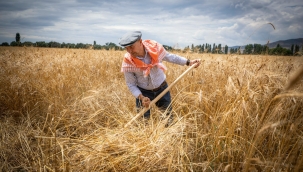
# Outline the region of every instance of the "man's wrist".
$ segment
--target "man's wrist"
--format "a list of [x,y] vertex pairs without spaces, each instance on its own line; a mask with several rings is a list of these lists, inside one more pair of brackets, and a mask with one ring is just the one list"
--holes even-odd
[[190,60],[188,58],[186,64],[188,67],[190,64]]
[[138,97],[139,100],[142,100],[144,97],[141,93]]

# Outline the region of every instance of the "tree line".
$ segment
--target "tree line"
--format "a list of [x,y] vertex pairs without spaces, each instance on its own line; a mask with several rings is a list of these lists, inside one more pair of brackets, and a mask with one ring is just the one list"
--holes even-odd
[[[246,45],[243,51],[243,54],[248,54],[265,55],[279,55],[286,56],[295,55],[299,53],[300,51],[300,47],[301,46],[292,44],[291,48],[289,49],[281,47],[280,44],[276,44],[278,45],[274,48],[269,48],[268,45],[254,44],[249,44],[247,45]],[[237,53],[238,52],[232,51],[235,53]],[[303,51],[302,48],[301,51]]]
[[248,54],[257,55],[280,55],[285,56],[298,55],[302,55],[303,49],[303,45],[300,51],[300,45],[294,45],[293,43],[290,49],[289,49],[281,47],[279,43],[275,48],[271,48],[270,49],[268,45],[254,44],[249,44],[244,47],[230,48],[226,45],[225,46],[221,46],[221,44],[216,45],[215,43],[212,45],[207,43],[202,45],[198,45],[194,46],[192,43],[191,49],[188,45],[183,51],[189,51],[198,53],[202,53],[223,54],[237,54],[250,55]]
[[41,47],[60,48],[66,48],[85,49],[94,49],[99,50],[103,49],[108,50],[112,49],[117,50],[122,50],[123,48],[119,46],[118,47],[115,43],[109,42],[104,45],[98,45],[95,40],[93,44],[75,43],[64,43],[66,42],[61,43],[54,41],[48,42],[42,41],[32,42],[28,41],[22,42],[20,41],[21,37],[19,33],[16,33],[15,41],[13,41],[9,44],[10,43],[4,42],[0,45],[3,46],[16,46],[35,47]]
[[[229,48],[227,45],[223,46],[220,44],[216,45],[215,43],[213,44],[204,43],[206,44],[198,45],[194,46],[194,44],[186,47],[182,50],[177,47],[173,47],[165,45],[163,45],[166,50],[171,51],[177,51],[188,52],[201,53],[224,54],[242,54],[249,55],[247,54],[260,55],[278,55],[287,56],[301,54],[302,56],[303,49],[303,45],[300,51],[300,45],[292,45],[290,49],[284,48],[278,44],[275,48],[269,48],[268,45],[254,44],[249,44],[242,48],[241,47],[235,48]],[[93,44],[73,43],[60,43],[53,41],[50,42],[40,41],[34,43],[29,41],[22,42],[20,41],[21,37],[19,33],[16,33],[15,41],[10,42],[12,43],[3,42],[0,46],[16,46],[37,47],[41,47],[64,48],[88,49],[102,50],[100,49],[109,50],[124,50],[124,48],[117,45],[115,43],[109,42],[104,45],[98,45],[94,40]]]

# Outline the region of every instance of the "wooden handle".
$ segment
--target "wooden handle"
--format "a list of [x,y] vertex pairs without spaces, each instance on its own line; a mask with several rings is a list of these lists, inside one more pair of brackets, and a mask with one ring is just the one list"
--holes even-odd
[[150,102],[149,107],[145,107],[134,117],[124,126],[127,127],[135,120],[139,117],[141,116],[150,109],[153,104],[154,104],[170,90],[173,86],[189,72],[194,68],[196,67],[197,63],[194,63],[194,64],[179,76],[173,83],[169,84],[169,86],[163,91],[153,100]]

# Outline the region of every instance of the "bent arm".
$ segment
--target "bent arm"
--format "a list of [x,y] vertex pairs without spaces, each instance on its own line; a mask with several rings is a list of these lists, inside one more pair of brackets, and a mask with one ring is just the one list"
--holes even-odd
[[165,61],[166,61],[177,64],[181,65],[185,66],[183,65],[191,66],[196,63],[199,63],[195,66],[198,67],[200,64],[200,59],[191,60],[187,59],[184,57],[174,54],[167,52],[166,56],[162,59]]
[[186,65],[187,59],[184,57],[174,54],[167,52],[166,56],[163,58],[163,61],[165,61],[176,64],[182,65]]
[[138,87],[137,86],[137,80],[135,76],[132,72],[124,72],[124,75],[126,83],[130,91],[134,97],[138,98],[139,95],[142,94]]

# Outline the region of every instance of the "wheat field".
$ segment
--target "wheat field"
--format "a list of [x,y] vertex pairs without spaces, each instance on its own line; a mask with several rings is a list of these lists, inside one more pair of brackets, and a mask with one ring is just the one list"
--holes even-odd
[[[140,118],[127,128],[123,126],[136,115],[135,99],[128,90],[120,69],[124,51],[117,51],[23,47],[0,47],[0,171],[45,171],[50,172],[57,171],[131,171],[229,171],[303,171],[303,57],[295,56],[291,57],[273,56],[175,53],[190,59],[201,59],[201,65],[188,74],[171,89],[173,111],[175,116],[175,122],[172,126],[165,128],[166,119],[156,107],[152,107],[151,112],[152,117],[147,123]],[[168,69],[166,73],[168,83],[171,83],[189,67],[164,62]]]

